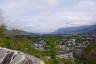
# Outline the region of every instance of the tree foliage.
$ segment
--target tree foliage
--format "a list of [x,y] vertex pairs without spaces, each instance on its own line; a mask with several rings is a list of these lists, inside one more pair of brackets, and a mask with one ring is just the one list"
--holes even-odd
[[0,25],[0,37],[2,37],[6,35],[6,31],[5,33],[6,29],[6,26],[4,25]]

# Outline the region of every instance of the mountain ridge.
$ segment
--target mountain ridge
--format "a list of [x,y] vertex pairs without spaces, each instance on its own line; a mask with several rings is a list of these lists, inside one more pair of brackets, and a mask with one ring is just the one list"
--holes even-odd
[[74,27],[62,28],[59,29],[54,32],[51,33],[54,34],[96,34],[96,25],[85,25],[87,26],[82,26]]

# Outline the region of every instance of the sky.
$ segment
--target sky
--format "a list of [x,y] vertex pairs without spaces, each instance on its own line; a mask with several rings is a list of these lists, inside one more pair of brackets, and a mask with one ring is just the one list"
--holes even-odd
[[8,26],[8,29],[19,29],[24,30],[30,32],[41,33],[45,33],[52,32],[60,28],[65,27],[63,28],[76,26],[91,25],[96,24],[96,0],[0,0],[0,7],[1,11],[3,14],[4,19],[4,23]]

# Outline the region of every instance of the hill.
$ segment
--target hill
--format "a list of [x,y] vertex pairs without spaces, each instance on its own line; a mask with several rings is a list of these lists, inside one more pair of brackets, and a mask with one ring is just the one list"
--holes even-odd
[[74,27],[62,28],[61,28],[52,33],[53,34],[96,34],[96,25],[86,25],[88,26],[84,26]]

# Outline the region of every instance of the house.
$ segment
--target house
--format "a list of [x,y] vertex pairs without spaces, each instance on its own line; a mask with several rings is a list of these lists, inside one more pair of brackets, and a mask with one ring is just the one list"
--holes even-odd
[[63,54],[57,55],[57,57],[65,59],[74,59],[72,51],[71,53],[65,54]]
[[71,46],[76,44],[75,41],[75,39],[70,39],[64,43],[66,44],[64,45],[68,45]]
[[34,43],[34,47],[39,50],[44,50],[45,41],[43,40],[39,41]]

